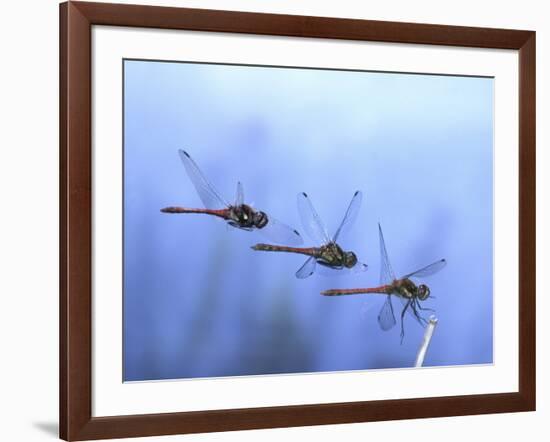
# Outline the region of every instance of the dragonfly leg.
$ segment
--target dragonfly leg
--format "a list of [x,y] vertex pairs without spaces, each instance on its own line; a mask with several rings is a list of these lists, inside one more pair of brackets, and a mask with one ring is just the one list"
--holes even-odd
[[401,313],[401,335],[400,333],[401,340],[401,344],[403,343],[404,335],[404,316],[407,309],[411,303],[411,302],[410,298],[405,305]]
[[[428,321],[419,314],[417,308],[418,307],[422,310],[426,310],[420,306],[417,300],[416,302],[412,302],[412,303],[411,307],[414,313],[414,315],[417,319],[419,323],[423,326],[427,325],[428,323]],[[427,309],[430,310],[432,309]]]
[[424,307],[421,306],[420,303],[417,303],[418,310],[419,309],[423,311],[426,311],[435,312],[435,310],[430,308]]

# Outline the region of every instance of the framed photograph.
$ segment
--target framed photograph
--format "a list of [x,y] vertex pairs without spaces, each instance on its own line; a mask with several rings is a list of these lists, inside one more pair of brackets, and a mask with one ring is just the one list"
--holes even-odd
[[116,4],[71,2],[60,4],[60,319],[60,438],[82,440],[524,411],[535,410],[535,32],[525,31]]

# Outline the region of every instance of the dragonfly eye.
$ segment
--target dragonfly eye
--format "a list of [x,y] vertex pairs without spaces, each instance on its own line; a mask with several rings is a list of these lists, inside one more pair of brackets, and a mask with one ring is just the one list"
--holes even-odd
[[423,284],[420,284],[418,288],[418,298],[423,301],[424,300],[426,300],[430,295],[430,291],[429,287]]
[[254,213],[253,220],[255,226],[260,229],[266,226],[268,222],[268,218],[265,212],[259,211]]
[[357,259],[356,255],[352,252],[345,252],[344,259],[344,264],[346,268],[350,268],[354,267],[357,263]]

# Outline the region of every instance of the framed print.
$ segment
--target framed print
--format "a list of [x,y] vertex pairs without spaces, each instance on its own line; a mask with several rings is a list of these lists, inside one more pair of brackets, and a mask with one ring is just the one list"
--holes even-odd
[[130,5],[70,2],[60,5],[60,269],[60,437],[68,441],[535,410],[535,32],[524,31]]

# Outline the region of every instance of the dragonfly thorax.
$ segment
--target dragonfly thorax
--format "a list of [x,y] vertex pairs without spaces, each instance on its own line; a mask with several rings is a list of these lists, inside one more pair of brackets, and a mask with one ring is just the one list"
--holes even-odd
[[335,242],[331,242],[321,247],[318,258],[321,264],[324,264],[333,267],[343,267],[350,268],[354,267],[357,263],[357,257],[353,252],[349,251],[343,251],[341,247]]
[[245,204],[237,206],[232,206],[230,212],[230,217],[233,222],[239,227],[244,228],[253,228],[253,227],[261,229],[268,223],[268,219],[266,213],[261,211],[256,211],[251,207]]
[[408,299],[416,298],[418,293],[418,288],[414,282],[407,278],[394,281],[393,286],[393,292],[397,295],[402,297]]
[[416,298],[422,301],[428,299],[430,295],[430,291],[429,287],[423,284],[417,285],[412,281],[408,277],[400,280],[396,280],[393,285],[393,292],[399,296],[409,299],[412,299]]

